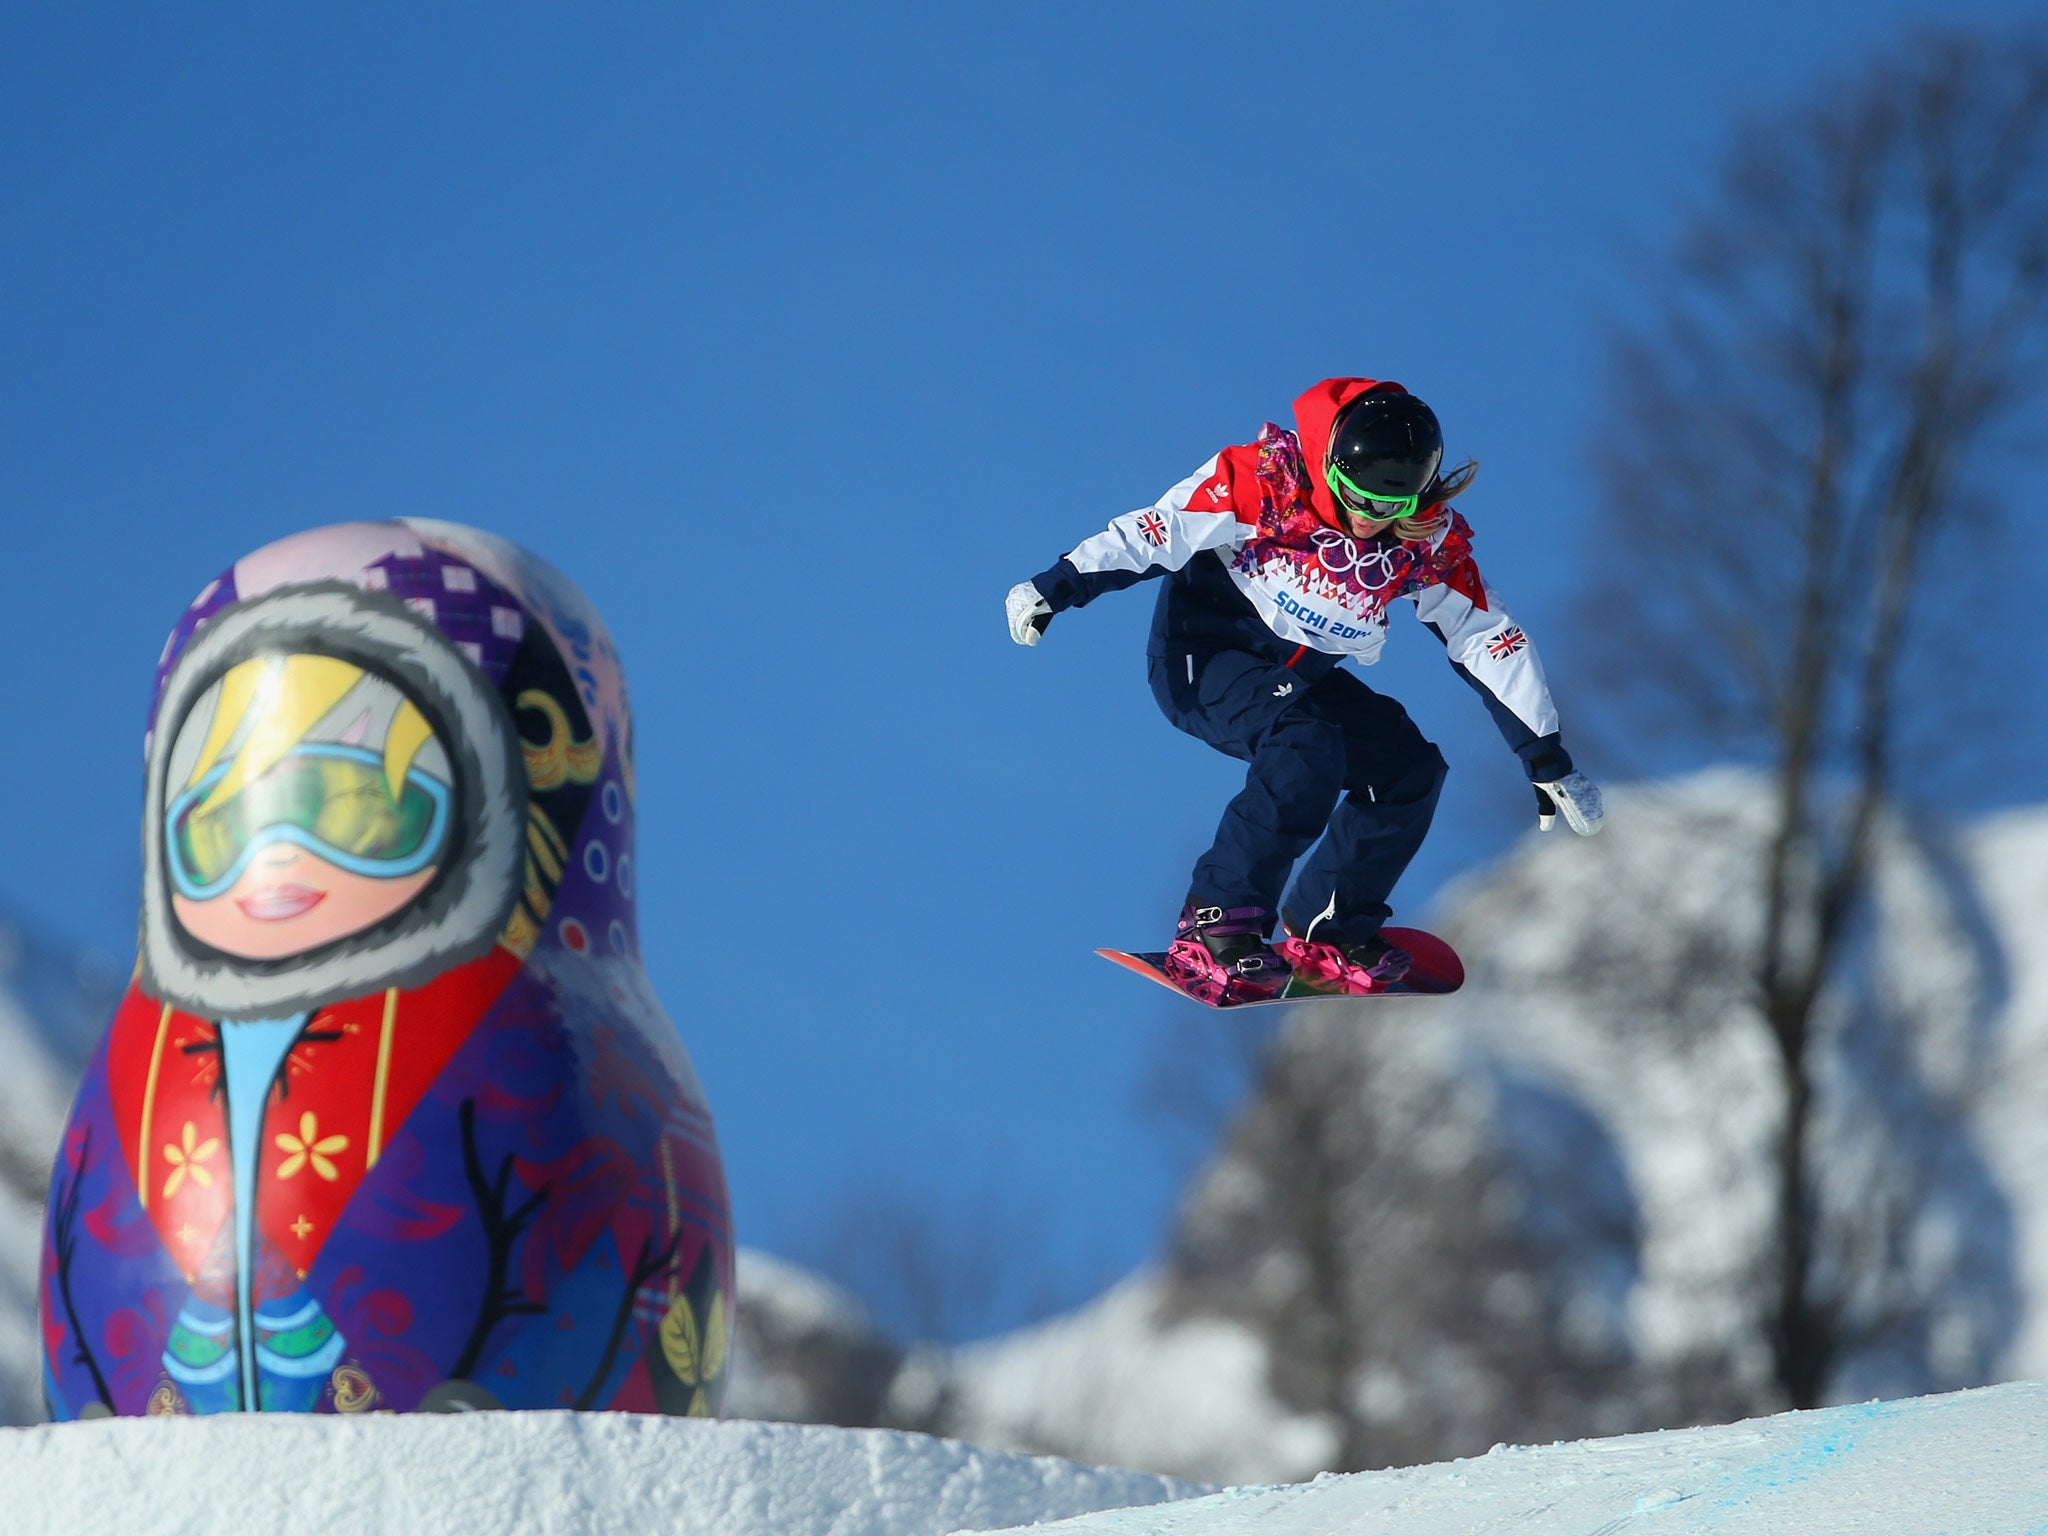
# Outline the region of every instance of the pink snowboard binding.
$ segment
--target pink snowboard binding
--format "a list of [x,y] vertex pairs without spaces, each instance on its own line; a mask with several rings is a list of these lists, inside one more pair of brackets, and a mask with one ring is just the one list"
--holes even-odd
[[1287,960],[1265,942],[1274,914],[1261,908],[1197,907],[1191,903],[1183,910],[1177,926],[1177,937],[1161,961],[1161,969],[1174,983],[1199,1000],[1214,1006],[1273,1000],[1281,995],[1292,976]]
[[1335,943],[1289,935],[1276,948],[1294,974],[1312,986],[1333,987],[1349,995],[1366,995],[1383,991],[1406,976],[1414,960],[1408,951],[1392,946],[1377,946],[1371,942],[1351,946],[1349,952]]

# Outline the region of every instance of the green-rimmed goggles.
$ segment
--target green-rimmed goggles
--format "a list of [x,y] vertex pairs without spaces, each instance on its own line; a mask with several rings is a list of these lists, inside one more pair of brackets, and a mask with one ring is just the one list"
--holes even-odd
[[1415,516],[1419,509],[1420,495],[1394,496],[1375,495],[1360,488],[1347,478],[1333,460],[1326,464],[1326,482],[1338,504],[1346,511],[1368,520],[1385,521]]
[[415,874],[435,861],[448,838],[451,794],[447,785],[414,768],[394,795],[385,781],[382,759],[373,751],[336,744],[304,744],[218,807],[200,809],[228,768],[221,764],[170,803],[165,817],[169,874],[178,893],[190,900],[209,900],[233,886],[259,852],[280,842],[301,847],[353,874],[389,879]]

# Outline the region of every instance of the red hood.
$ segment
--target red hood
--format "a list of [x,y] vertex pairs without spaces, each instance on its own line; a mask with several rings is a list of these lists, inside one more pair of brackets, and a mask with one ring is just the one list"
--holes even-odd
[[1333,528],[1345,529],[1325,480],[1325,466],[1332,427],[1339,412],[1358,396],[1387,381],[1364,378],[1330,378],[1317,383],[1295,400],[1294,410],[1311,500],[1320,519]]

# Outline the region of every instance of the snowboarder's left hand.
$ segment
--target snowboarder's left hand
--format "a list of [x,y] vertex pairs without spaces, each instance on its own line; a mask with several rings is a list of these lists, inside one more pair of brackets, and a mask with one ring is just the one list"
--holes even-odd
[[1537,802],[1539,830],[1549,831],[1560,812],[1570,829],[1579,836],[1593,836],[1601,830],[1604,814],[1602,796],[1597,786],[1581,772],[1574,771],[1561,780],[1535,783],[1534,789]]
[[1017,644],[1028,646],[1037,644],[1054,613],[1033,583],[1027,581],[1014,586],[1007,595],[1006,606],[1010,635]]

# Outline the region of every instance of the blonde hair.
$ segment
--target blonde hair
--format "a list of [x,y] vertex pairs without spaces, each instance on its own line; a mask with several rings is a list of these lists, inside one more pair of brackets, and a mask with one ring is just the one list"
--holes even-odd
[[[362,668],[336,658],[303,653],[280,657],[256,657],[236,665],[224,675],[204,744],[187,782],[187,789],[203,780],[253,711],[257,716],[231,768],[212,789],[196,812],[203,815],[222,804],[297,748],[310,730],[366,676]],[[395,799],[421,747],[433,736],[432,727],[408,698],[393,716],[383,744],[383,766],[388,793]]]
[[1404,542],[1420,542],[1430,540],[1445,527],[1449,519],[1449,503],[1469,488],[1476,477],[1479,466],[1477,459],[1469,459],[1446,475],[1439,474],[1424,494],[1415,515],[1395,520],[1390,527],[1396,538]]

